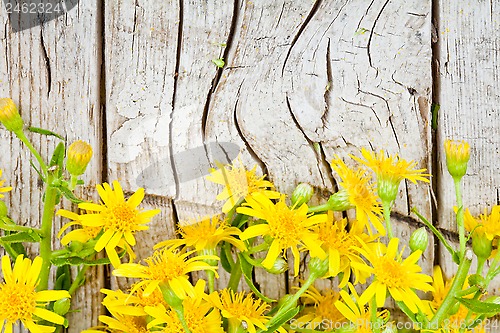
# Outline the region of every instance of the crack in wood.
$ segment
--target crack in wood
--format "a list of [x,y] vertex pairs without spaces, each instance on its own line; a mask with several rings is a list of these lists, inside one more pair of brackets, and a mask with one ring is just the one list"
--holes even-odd
[[181,57],[181,52],[183,33],[183,10],[184,12],[183,4],[183,0],[179,0],[179,17],[178,30],[176,52],[176,60],[175,67],[173,88],[172,99],[172,109],[170,117],[169,125],[169,158],[175,185],[175,193],[172,199],[173,204],[175,199],[179,196],[180,190],[179,177],[176,168],[173,145],[173,132],[174,128],[173,124],[176,101],[177,88],[179,72]]
[[382,7],[374,21],[370,33],[366,49],[367,49],[367,53],[370,67],[371,67],[377,70],[377,77],[378,75],[378,68],[375,68],[372,63],[371,53],[370,51],[371,43],[374,33],[375,28],[377,23],[380,18],[382,13],[387,5],[390,1],[391,0],[386,0],[386,1]]
[[288,50],[285,58],[283,64],[281,74],[283,77],[286,65],[292,50],[295,44],[305,29],[307,25],[311,20],[316,13],[322,1],[323,0],[316,0],[313,5],[306,18],[295,35]]
[[52,81],[52,77],[50,61],[46,47],[43,35],[43,26],[41,26],[40,33],[40,39],[41,43],[42,55],[43,56],[46,69],[47,85],[47,97],[49,97],[51,90]]
[[326,126],[327,121],[329,113],[329,106],[331,103],[331,92],[333,81],[332,68],[330,60],[331,55],[330,50],[330,43],[331,41],[329,37],[328,39],[326,57],[326,65],[327,83],[327,87],[325,87],[324,98],[325,107],[322,115],[321,118],[323,128],[327,127]]
[[98,96],[99,100],[97,104],[100,112],[100,122],[101,130],[100,134],[101,150],[101,182],[108,182],[108,176],[109,167],[108,162],[108,144],[107,133],[108,129],[106,109],[107,96],[106,83],[106,67],[105,40],[106,36],[105,23],[105,0],[97,0],[97,8],[100,8],[100,12],[96,19],[97,33],[96,31],[97,57],[97,63],[100,64],[99,79],[99,92]]

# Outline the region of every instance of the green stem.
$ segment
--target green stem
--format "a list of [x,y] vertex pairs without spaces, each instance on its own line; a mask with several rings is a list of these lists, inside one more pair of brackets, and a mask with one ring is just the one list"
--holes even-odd
[[315,273],[311,273],[308,278],[299,290],[279,309],[269,321],[266,325],[268,328],[275,324],[276,320],[281,317],[281,316],[292,308],[296,306],[297,302],[301,296],[315,281],[318,277]]
[[383,208],[383,214],[386,225],[387,233],[389,240],[393,238],[393,234],[391,222],[390,218],[391,206],[392,202],[384,201],[382,202]]
[[5,223],[5,221],[7,221],[11,222],[9,218],[3,218],[5,219],[0,219],[0,229],[6,230],[9,231],[26,232],[31,233],[29,232],[34,232],[38,234],[38,235],[42,235],[42,233],[40,229],[22,226],[16,224],[12,222],[12,223]]
[[456,200],[458,208],[457,217],[457,224],[459,236],[460,250],[460,255],[459,257],[462,261],[465,253],[466,243],[465,235],[464,220],[464,213],[462,199],[462,194],[461,187],[460,178],[454,178],[455,192],[456,196]]
[[265,242],[262,243],[253,247],[249,247],[249,249],[245,252],[248,254],[252,254],[266,250],[269,248],[269,244],[268,244]]
[[236,292],[241,278],[242,272],[240,264],[239,257],[232,268],[232,269],[229,281],[227,287],[235,292]]
[[79,271],[77,275],[73,281],[68,291],[71,294],[69,295],[73,295],[76,290],[82,285],[82,283],[85,279],[85,274],[88,269],[89,266],[84,265]]
[[439,230],[420,214],[416,208],[412,208],[412,210],[411,211],[415,213],[419,218],[433,233],[445,247],[452,256],[456,253],[455,252],[443,235]]
[[40,282],[37,288],[39,291],[48,289],[48,282],[51,265],[52,247],[52,230],[57,194],[57,190],[50,186],[55,176],[50,172],[47,177],[48,185],[45,194],[44,205],[41,226],[40,256],[43,260],[40,276]]
[[214,292],[215,288],[215,272],[211,270],[206,270],[208,282],[209,293],[210,293]]
[[36,149],[33,146],[22,130],[16,132],[15,133],[20,140],[27,146],[30,151],[34,156],[38,162],[42,170],[42,173],[44,177],[46,177],[48,172],[48,170],[47,166],[43,160],[43,159]]
[[323,212],[329,210],[330,206],[328,203],[326,203],[321,205],[309,207],[308,212],[309,213]]
[[76,188],[78,182],[78,178],[77,176],[71,175],[70,181],[69,190],[72,191]]
[[183,309],[182,307],[173,307],[176,312],[179,319],[183,327],[185,332],[187,333],[191,333],[187,324],[184,316]]
[[467,250],[464,255],[463,259],[460,263],[457,273],[447,294],[432,319],[429,323],[428,328],[431,329],[437,329],[441,323],[449,314],[450,309],[455,305],[457,301],[455,298],[458,292],[462,290],[463,285],[469,271],[471,265],[472,259],[472,252],[469,250]]

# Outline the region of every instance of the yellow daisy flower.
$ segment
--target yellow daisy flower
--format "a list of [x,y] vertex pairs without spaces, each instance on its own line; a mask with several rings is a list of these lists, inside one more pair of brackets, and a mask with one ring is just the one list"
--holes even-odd
[[[61,244],[65,246],[73,241],[77,241],[82,243],[86,243],[91,240],[97,237],[101,231],[103,227],[91,227],[82,225],[80,217],[82,216],[70,211],[61,209],[57,211],[57,215],[73,220],[73,221],[66,224],[62,227],[58,233],[58,237],[62,239],[61,240]],[[64,236],[62,238],[61,237],[62,235],[68,228],[75,226],[79,226],[79,228],[72,230]]]
[[107,326],[101,330],[86,330],[81,333],[89,333],[100,332],[104,331],[116,333],[148,333],[150,332],[147,328],[146,316],[136,316],[124,315],[116,313],[111,313],[113,317],[103,315],[99,316],[99,320]]
[[[222,326],[222,320],[218,309],[214,309],[210,303],[205,300],[207,295],[204,293],[205,281],[199,280],[195,287],[195,293],[194,297],[185,298],[182,303],[183,307],[183,313],[186,324],[191,333],[224,333]],[[163,333],[184,333],[185,331],[181,323],[177,314],[174,310],[167,310],[162,304],[154,307],[146,306],[145,310],[152,318],[148,325],[149,329],[157,328]]]
[[326,331],[333,331],[335,327],[339,326],[338,324],[344,323],[346,320],[345,316],[339,311],[335,305],[335,302],[339,300],[339,293],[332,290],[328,290],[323,294],[314,287],[312,285],[301,297],[305,306],[305,314],[298,318],[297,322],[302,324],[307,322],[308,324],[303,328],[314,329],[322,329]]
[[340,197],[346,197],[349,208],[356,208],[356,218],[362,226],[366,226],[371,234],[371,228],[368,222],[369,220],[375,228],[381,235],[385,235],[385,229],[381,221],[382,208],[375,193],[374,187],[370,183],[371,177],[367,176],[364,169],[359,168],[355,171],[348,167],[342,160],[337,158],[333,160],[331,164],[333,169],[334,169],[342,180],[338,183],[342,188],[340,193],[345,192],[345,195],[340,195]]
[[271,199],[276,199],[280,196],[279,192],[272,190],[274,186],[270,181],[264,180],[265,176],[260,177],[256,175],[256,166],[252,169],[247,171],[240,161],[238,167],[235,163],[223,167],[216,170],[212,170],[210,175],[206,177],[206,179],[215,183],[220,184],[225,186],[224,190],[216,196],[217,200],[226,200],[222,210],[225,213],[229,212],[233,207],[253,193],[260,193]]
[[194,251],[183,253],[173,248],[166,247],[162,249],[154,252],[153,256],[145,259],[146,267],[140,264],[130,263],[123,264],[112,272],[115,276],[141,279],[141,281],[135,284],[130,293],[134,293],[140,288],[144,288],[141,295],[147,296],[151,295],[156,289],[160,290],[160,283],[168,286],[180,299],[184,299],[187,295],[194,296],[194,290],[192,285],[189,281],[189,273],[194,271],[205,270],[213,271],[218,278],[216,268],[201,260],[218,260],[218,256],[206,255],[197,256],[187,259]]
[[474,233],[491,241],[496,237],[500,237],[500,206],[493,206],[490,214],[485,210],[484,214],[480,214],[479,218],[474,218],[468,209],[465,210],[464,217],[464,225],[466,229],[470,232],[474,231]]
[[347,231],[347,220],[343,219],[339,221],[334,222],[333,211],[328,211],[328,220],[316,225],[314,230],[318,236],[318,240],[322,243],[322,247],[328,255],[329,265],[329,271],[327,277],[335,277],[340,273],[344,274],[339,284],[340,288],[344,287],[350,279],[352,270],[355,275],[355,285],[359,282],[364,283],[370,275],[363,271],[357,269],[350,263],[355,262],[361,264],[365,263],[361,257],[358,249],[365,245],[372,247],[376,245],[374,242],[378,237],[378,235],[370,236],[363,232],[361,228],[355,225],[359,222],[355,221],[353,226]]
[[402,250],[398,255],[398,250],[399,238],[392,238],[386,248],[382,243],[374,250],[364,246],[360,251],[370,262],[373,267],[370,267],[365,264],[350,263],[359,269],[373,274],[375,278],[374,280],[363,293],[360,298],[360,304],[367,304],[375,295],[377,307],[383,307],[387,296],[387,290],[396,301],[402,301],[413,313],[417,313],[419,308],[423,308],[422,302],[413,289],[428,291],[432,291],[433,287],[428,283],[433,281],[430,276],[419,273],[422,269],[417,263],[422,253],[420,250],[414,252],[404,260],[402,260]]
[[217,245],[222,241],[229,242],[241,251],[245,251],[247,246],[239,239],[234,237],[241,235],[241,230],[235,227],[229,226],[225,220],[221,220],[219,216],[214,216],[211,218],[207,217],[193,223],[185,223],[179,227],[178,232],[182,239],[173,239],[164,241],[159,243],[154,246],[154,249],[165,246],[172,246],[179,247],[183,245],[190,247],[194,247],[198,253],[204,250],[210,252],[216,249]]
[[3,186],[5,182],[6,181],[1,179],[3,172],[0,168],[0,198],[2,198],[5,196],[1,193],[4,193],[12,190],[12,187],[3,187]]
[[223,317],[228,319],[230,327],[239,327],[240,325],[250,333],[256,333],[256,326],[261,329],[266,330],[266,323],[269,319],[269,317],[263,314],[269,309],[269,305],[258,299],[253,299],[251,292],[245,296],[245,292],[234,293],[234,291],[226,289],[220,290],[222,291],[212,293],[207,297],[213,306],[220,310]]
[[[133,252],[130,247],[135,245],[136,241],[134,235],[137,231],[149,229],[146,224],[150,222],[151,218],[160,212],[159,209],[144,211],[138,208],[144,197],[144,189],[140,188],[126,201],[122,189],[118,181],[113,181],[113,189],[106,183],[97,186],[97,190],[102,201],[100,204],[88,203],[79,203],[78,208],[96,213],[80,214],[78,220],[82,226],[95,228],[100,227],[104,231],[95,245],[94,249],[99,252],[105,249],[108,257],[115,268],[120,265],[120,260],[115,248],[119,245],[120,241],[124,241],[124,246],[129,252]],[[66,211],[59,214],[62,215],[69,215]],[[73,236],[69,239],[75,239]]]
[[11,333],[14,325],[17,321],[21,321],[26,328],[32,332],[53,332],[56,328],[52,326],[47,326],[36,323],[41,319],[61,326],[65,321],[64,317],[46,309],[45,307],[48,302],[71,297],[67,291],[59,290],[53,290],[35,291],[39,281],[39,276],[43,260],[41,257],[36,257],[33,261],[20,255],[17,257],[13,269],[11,265],[10,257],[6,255],[2,257],[2,268],[4,281],[0,285],[0,331],[5,328],[5,333]]
[[416,163],[414,160],[409,162],[400,158],[397,154],[390,156],[386,156],[385,152],[382,149],[378,154],[369,151],[363,148],[361,152],[364,159],[363,159],[351,155],[352,158],[372,169],[376,175],[378,185],[377,185],[379,197],[383,200],[391,202],[394,201],[397,195],[400,183],[403,179],[407,179],[414,183],[418,181],[430,182],[428,178],[431,175],[424,173],[427,169],[415,169]]
[[289,208],[285,202],[285,198],[284,194],[275,205],[270,199],[264,195],[259,193],[255,193],[249,197],[243,207],[238,208],[237,212],[243,214],[265,220],[267,223],[250,226],[239,236],[243,241],[258,236],[263,236],[267,235],[273,238],[266,257],[262,263],[265,268],[271,269],[280,254],[286,255],[286,250],[290,248],[294,257],[294,271],[296,276],[299,271],[300,258],[299,251],[299,246],[310,251],[311,257],[318,257],[323,260],[326,256],[322,248],[317,235],[310,229],[316,224],[326,221],[327,217],[326,214],[312,215],[308,214],[308,206],[304,204],[295,209]]
[[352,284],[348,284],[351,295],[350,295],[344,290],[339,291],[342,301],[338,300],[334,303],[336,308],[338,309],[341,314],[351,322],[351,326],[349,332],[358,333],[372,333],[373,331],[374,325],[379,325],[380,331],[384,329],[388,314],[388,310],[377,311],[377,315],[378,323],[371,323],[371,312],[370,308],[365,307],[361,301],[359,296]]

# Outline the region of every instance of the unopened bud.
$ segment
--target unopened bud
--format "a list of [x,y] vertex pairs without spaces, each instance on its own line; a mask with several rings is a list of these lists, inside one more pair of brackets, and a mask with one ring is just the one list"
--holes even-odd
[[90,162],[93,153],[92,148],[89,144],[83,141],[79,140],[72,143],[69,147],[67,153],[67,160],[66,167],[69,173],[73,176],[78,176],[82,175],[85,171],[89,162]]
[[0,98],[0,120],[6,128],[7,130],[15,132],[20,130],[24,127],[23,121],[19,114],[18,109],[13,100],[9,98]]
[[464,141],[460,141],[446,140],[444,144],[445,152],[446,156],[446,160],[448,171],[453,178],[462,178],[466,174],[467,166],[468,162],[470,158],[470,147],[468,143]]
[[60,315],[63,316],[68,313],[69,309],[70,311],[71,302],[69,298],[63,298],[54,302],[54,304],[53,309],[55,313]]
[[300,183],[295,189],[292,194],[291,201],[293,206],[298,207],[302,206],[304,203],[308,203],[308,202],[314,194],[314,190],[312,186],[306,183]]
[[267,272],[271,273],[272,274],[277,274],[275,275],[281,274],[288,270],[288,265],[286,260],[281,257],[278,257],[275,261],[273,265],[270,269],[265,268]]
[[414,231],[410,238],[409,242],[409,246],[412,253],[418,250],[425,252],[426,249],[428,245],[428,235],[426,230],[424,226]]
[[487,259],[489,258],[492,252],[492,240],[489,240],[484,234],[475,232],[472,236],[472,248],[474,253],[475,253],[478,258]]
[[321,277],[325,276],[329,269],[329,262],[328,257],[324,259],[323,260],[317,257],[312,257],[309,262],[309,266],[310,274],[313,274],[317,277]]
[[353,206],[350,202],[349,199],[349,195],[347,191],[343,189],[330,196],[329,200],[328,201],[329,210],[336,211],[345,211],[349,209],[353,208]]

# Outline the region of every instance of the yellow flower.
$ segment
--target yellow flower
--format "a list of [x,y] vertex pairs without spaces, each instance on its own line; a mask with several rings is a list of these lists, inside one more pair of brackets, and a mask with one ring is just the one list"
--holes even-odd
[[371,322],[371,312],[370,308],[367,309],[361,301],[359,296],[352,284],[348,284],[351,295],[350,295],[344,290],[340,290],[340,296],[344,302],[338,300],[335,302],[335,306],[343,316],[344,316],[352,323],[349,332],[358,333],[372,333],[374,325],[378,325],[380,331],[384,328],[388,315],[387,310],[377,311],[377,316],[378,322],[374,323]]
[[333,211],[328,211],[328,220],[315,226],[315,232],[317,233],[319,241],[323,243],[322,248],[328,253],[329,265],[329,271],[327,277],[335,277],[340,273],[344,274],[339,284],[340,288],[344,287],[349,280],[351,275],[351,269],[355,274],[355,284],[359,282],[364,283],[370,274],[359,270],[350,264],[354,262],[362,264],[364,263],[357,248],[361,248],[365,244],[371,247],[375,245],[374,241],[378,238],[378,235],[370,236],[364,233],[361,228],[356,226],[357,220],[349,230],[346,229],[347,221],[346,219],[334,222]]
[[[119,267],[120,260],[115,249],[123,239],[122,245],[127,249],[127,252],[133,252],[130,247],[135,245],[136,241],[134,235],[137,231],[149,229],[146,224],[150,222],[151,218],[160,212],[158,209],[146,211],[142,211],[138,207],[144,197],[144,189],[140,188],[126,201],[121,186],[117,181],[113,181],[113,189],[106,183],[97,186],[97,190],[102,201],[100,204],[88,203],[79,203],[78,208],[94,212],[80,215],[77,219],[82,226],[96,228],[102,228],[103,233],[93,248],[98,252],[105,249],[108,256],[114,267]],[[82,241],[86,237],[80,234],[68,238],[71,239],[81,240],[75,237],[82,236]],[[70,215],[64,212],[60,214]],[[74,219],[75,216],[69,217]]]
[[455,178],[460,178],[464,176],[466,172],[468,162],[470,158],[470,147],[468,143],[464,141],[455,141],[447,139],[444,144],[447,166],[449,173]]
[[479,219],[474,218],[468,209],[465,210],[464,217],[464,226],[469,232],[473,232],[473,236],[475,234],[486,237],[488,240],[492,241],[496,237],[500,237],[500,206],[497,205],[492,208],[490,215],[487,212],[485,208],[484,214],[480,214]]
[[249,333],[256,333],[256,326],[266,331],[266,327],[265,325],[269,318],[263,314],[270,307],[260,299],[253,299],[251,292],[245,296],[245,292],[234,293],[232,290],[224,289],[218,292],[215,292],[209,295],[209,300],[214,306],[220,310],[223,317],[228,319],[230,327],[239,327],[241,324]]
[[433,280],[430,276],[419,273],[422,269],[417,263],[422,253],[420,250],[414,252],[404,260],[402,260],[402,250],[398,255],[398,250],[399,238],[392,238],[386,248],[382,243],[375,251],[365,246],[360,252],[369,260],[373,267],[370,267],[365,264],[352,263],[353,266],[357,266],[358,269],[374,274],[375,278],[374,280],[363,293],[360,298],[360,304],[367,304],[375,295],[377,307],[383,307],[385,302],[388,290],[393,298],[397,301],[402,301],[412,312],[417,313],[419,308],[423,308],[422,302],[413,289],[428,291],[434,290],[429,283]]
[[101,231],[103,227],[91,227],[82,225],[81,220],[81,216],[73,212],[64,209],[60,209],[56,214],[74,221],[65,224],[59,231],[58,235],[59,239],[65,231],[70,227],[75,226],[81,227],[71,231],[61,238],[61,244],[66,245],[73,241],[77,241],[82,243],[86,243],[91,240],[97,237]]
[[264,195],[259,193],[255,193],[249,197],[243,207],[238,208],[237,212],[243,214],[265,220],[267,223],[250,226],[240,236],[241,240],[246,240],[258,236],[270,235],[273,239],[266,257],[262,263],[265,268],[271,269],[280,254],[286,255],[286,250],[290,248],[294,257],[294,271],[296,276],[299,270],[300,258],[298,245],[309,250],[312,257],[318,257],[322,259],[326,257],[325,253],[321,248],[321,244],[318,240],[316,234],[311,231],[313,225],[326,221],[327,217],[326,214],[322,214],[311,216],[308,212],[308,206],[305,204],[295,209],[290,209],[285,202],[285,198],[284,194],[275,205],[270,199]]
[[147,297],[157,289],[159,290],[161,284],[168,286],[180,299],[184,299],[187,294],[193,297],[194,293],[193,287],[189,281],[189,273],[194,271],[205,270],[213,271],[217,277],[217,268],[208,264],[201,260],[218,260],[218,256],[205,255],[188,258],[194,251],[183,253],[172,248],[166,247],[162,249],[154,252],[153,256],[145,259],[147,266],[139,264],[129,263],[123,264],[113,271],[113,275],[121,277],[138,278],[142,280],[135,284],[131,292],[132,294],[140,288],[144,288],[142,294]]
[[43,260],[41,257],[36,257],[33,261],[20,255],[17,257],[13,269],[11,265],[10,257],[6,255],[2,257],[2,267],[4,282],[0,284],[0,322],[1,320],[0,332],[5,327],[5,333],[12,332],[12,327],[19,319],[30,332],[53,332],[56,327],[37,324],[36,322],[42,319],[55,324],[62,325],[65,321],[64,317],[46,309],[45,306],[48,302],[71,297],[67,291],[59,290],[53,290],[35,291],[39,281],[39,276]]
[[4,193],[12,190],[12,187],[2,187],[5,182],[6,181],[1,179],[3,171],[0,168],[0,198],[2,198],[5,196],[1,193]]
[[410,180],[411,182],[416,183],[417,181],[430,182],[428,178],[429,174],[425,174],[426,169],[414,169],[416,162],[412,161],[408,162],[400,158],[397,154],[387,157],[382,149],[378,154],[369,151],[363,148],[361,152],[364,160],[354,156],[351,157],[372,169],[376,175],[378,192],[379,197],[384,201],[393,202],[397,195],[400,182],[404,179]]
[[[212,305],[204,299],[208,296],[204,293],[205,281],[199,280],[195,287],[195,293],[194,297],[185,298],[182,303],[183,307],[183,313],[186,324],[191,333],[224,333],[221,317],[218,309],[213,309]],[[145,310],[153,319],[148,323],[148,328],[152,329],[153,327],[161,330],[162,333],[184,333],[185,331],[180,321],[176,312],[172,310],[167,310],[162,304],[154,307],[146,306]]]
[[182,238],[163,241],[155,245],[155,249],[160,247],[173,245],[173,246],[178,247],[184,245],[195,248],[198,253],[204,250],[212,251],[216,249],[218,243],[222,241],[229,242],[242,251],[246,249],[245,244],[233,236],[238,236],[242,233],[238,228],[229,226],[226,221],[221,220],[219,216],[214,216],[211,218],[208,217],[193,223],[186,223],[180,226],[178,232]]
[[103,323],[107,325],[103,330],[88,330],[81,332],[84,333],[104,332],[123,333],[148,333],[150,332],[147,328],[146,316],[137,316],[123,315],[116,313],[112,313],[112,317],[103,315],[99,316],[99,320]]
[[297,322],[301,324],[308,322],[308,325],[303,328],[318,329],[324,329],[327,331],[332,331],[336,326],[336,324],[343,323],[346,321],[345,316],[339,311],[335,305],[335,302],[339,300],[339,293],[332,290],[328,290],[323,294],[312,286],[301,296],[305,305],[305,314],[298,318]]
[[66,166],[69,173],[74,176],[78,176],[82,175],[85,171],[89,162],[90,162],[93,153],[92,148],[89,144],[83,141],[79,140],[74,142],[68,147],[67,156],[67,161]]
[[264,180],[265,176],[259,177],[256,174],[256,166],[251,170],[247,171],[240,161],[239,166],[234,163],[231,165],[225,166],[216,170],[212,170],[210,175],[206,177],[208,180],[225,186],[224,190],[221,193],[217,195],[217,200],[227,200],[223,206],[222,211],[225,213],[229,212],[232,208],[253,193],[260,193],[271,199],[277,199],[281,195],[277,192],[272,190],[274,186],[271,182]]
[[370,183],[371,177],[366,176],[366,171],[360,168],[355,171],[351,169],[341,160],[337,158],[331,162],[332,167],[338,174],[341,179],[339,185],[343,188],[340,192],[345,191],[350,208],[356,208],[356,219],[358,220],[362,227],[366,225],[370,233],[372,232],[368,222],[369,220],[381,235],[385,235],[385,229],[381,221],[381,217],[382,209],[374,190],[373,186]]
[[20,117],[18,109],[13,100],[9,98],[0,98],[0,122],[3,123],[7,130],[15,132],[22,130],[24,124],[22,118]]

